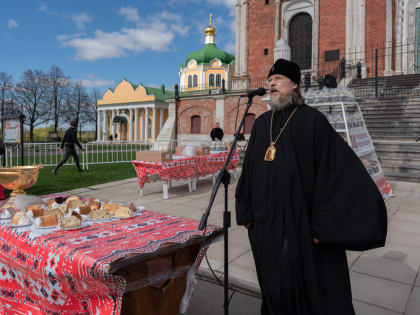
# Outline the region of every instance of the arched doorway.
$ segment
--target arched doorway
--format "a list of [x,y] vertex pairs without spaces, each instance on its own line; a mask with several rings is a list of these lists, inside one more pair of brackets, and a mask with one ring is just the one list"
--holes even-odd
[[201,117],[197,115],[191,117],[191,134],[200,134],[201,132]]
[[306,13],[299,13],[292,18],[289,23],[289,44],[291,48],[291,60],[299,65],[302,70],[312,69],[312,19],[310,15]]
[[250,134],[252,130],[253,125],[255,121],[255,114],[250,113],[245,116],[245,118],[243,128],[243,133],[246,134]]

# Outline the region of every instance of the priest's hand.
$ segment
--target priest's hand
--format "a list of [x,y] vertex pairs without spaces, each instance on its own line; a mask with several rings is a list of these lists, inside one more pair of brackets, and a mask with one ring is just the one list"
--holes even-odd
[[319,244],[320,241],[318,239],[314,238],[313,241],[315,244]]
[[244,225],[248,230],[252,224],[252,221],[249,221],[245,223]]

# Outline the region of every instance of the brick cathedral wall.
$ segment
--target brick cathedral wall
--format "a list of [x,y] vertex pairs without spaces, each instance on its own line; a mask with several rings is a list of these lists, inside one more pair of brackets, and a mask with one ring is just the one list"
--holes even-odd
[[340,59],[345,56],[346,42],[346,0],[320,0],[319,13],[319,59],[320,61],[319,68],[322,72],[329,73],[338,66],[338,62],[331,62],[325,63],[324,61],[325,51],[338,49],[340,52]]
[[366,13],[365,24],[366,34],[365,38],[366,56],[366,61],[368,68],[368,72],[369,76],[375,76],[375,49],[378,48],[378,75],[381,76],[385,67],[385,54],[386,32],[386,1],[382,0],[370,0],[366,2]]
[[[264,0],[249,0],[248,15],[248,72],[250,80],[250,87],[255,88],[264,84],[267,73],[273,63],[274,55],[275,18],[275,1],[272,0],[266,5]],[[268,48],[268,55],[264,55],[264,49]]]
[[178,134],[191,134],[191,116],[197,115],[201,117],[201,134],[209,134],[214,126],[215,120],[216,100],[212,97],[207,97],[203,98],[181,99],[178,105]]
[[[197,115],[201,117],[201,133],[206,135],[210,133],[215,124],[215,120],[216,100],[211,97],[204,98],[181,99],[178,105],[178,134],[191,134],[191,117]],[[227,95],[224,100],[224,130],[225,134],[233,135],[234,133],[236,113],[239,95]],[[253,98],[253,104],[249,112],[255,114],[256,118],[267,110],[267,103],[260,100],[262,99],[258,96]],[[242,98],[238,118],[238,126],[246,106],[247,98]]]
[[[237,109],[237,105],[239,96],[229,96],[225,98],[224,111],[224,115],[225,119],[224,124],[224,130],[225,134],[233,135],[235,131],[235,122]],[[256,118],[267,110],[266,102],[261,101],[260,97],[257,96],[253,98],[253,104],[250,109],[248,113],[255,114]],[[246,98],[242,98],[239,109],[238,120],[237,125],[239,125],[240,121],[245,110],[248,99]]]

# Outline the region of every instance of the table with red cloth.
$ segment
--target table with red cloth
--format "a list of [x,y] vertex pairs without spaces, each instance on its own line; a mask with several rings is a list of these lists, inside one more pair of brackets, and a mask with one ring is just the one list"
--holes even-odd
[[[198,164],[197,165],[197,176],[204,176],[208,175],[213,174],[221,170],[225,163],[229,152],[219,152],[213,154],[205,155],[201,156]],[[239,164],[240,156],[240,150],[236,149],[233,154],[230,162],[228,166],[228,170],[233,170],[237,168]]]
[[[217,173],[223,167],[229,152],[219,152],[216,153],[205,155],[189,157],[185,157],[170,161],[164,162],[136,161],[132,161],[132,163],[137,175],[140,189],[140,194],[143,195],[143,188],[145,183],[159,179],[162,180],[163,188],[163,199],[168,199],[168,184],[172,180],[185,179],[189,181],[189,191],[195,191],[196,187],[196,182],[198,177]],[[240,158],[240,150],[236,149],[228,166],[228,170],[233,170],[237,168]]]
[[0,221],[0,314],[102,314],[120,314],[122,306],[123,314],[178,314],[180,302],[186,289],[187,274],[195,274],[209,243],[216,237],[222,234],[222,229],[210,224],[204,232],[198,230],[198,221],[143,210],[135,217],[90,224],[80,229],[63,231],[55,229],[41,236],[33,233],[34,228],[14,228]]

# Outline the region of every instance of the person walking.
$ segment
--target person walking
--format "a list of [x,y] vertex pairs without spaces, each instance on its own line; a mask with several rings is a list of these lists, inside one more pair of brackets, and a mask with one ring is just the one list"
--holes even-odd
[[64,136],[60,145],[60,153],[62,153],[64,147],[66,147],[66,151],[62,160],[52,171],[53,174],[56,175],[59,168],[72,156],[75,160],[76,166],[79,172],[83,171],[80,166],[79,159],[78,155],[76,151],[75,146],[76,145],[83,151],[84,151],[83,147],[82,147],[77,138],[76,128],[78,124],[78,120],[73,120],[70,124],[70,128],[66,131]]

